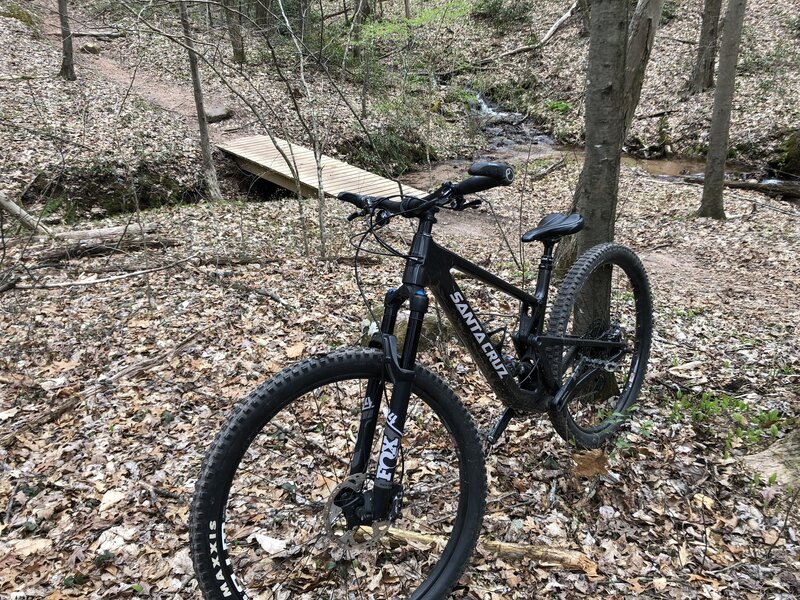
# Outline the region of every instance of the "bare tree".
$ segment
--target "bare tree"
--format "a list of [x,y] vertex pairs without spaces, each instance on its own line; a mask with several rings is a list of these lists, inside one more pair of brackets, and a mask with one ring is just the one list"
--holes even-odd
[[[577,211],[585,217],[585,227],[575,236],[575,250],[578,257],[588,249],[600,243],[613,240],[616,215],[621,149],[625,133],[625,105],[627,39],[628,21],[627,3],[616,0],[593,0],[590,23],[589,58],[587,64],[585,161],[574,200]],[[576,312],[576,316],[585,315],[590,319],[609,313],[611,272],[594,276],[581,293],[580,301],[586,310]],[[576,326],[582,329],[589,326],[588,322],[576,322]]]
[[623,141],[627,137],[640,97],[646,71],[665,0],[639,0],[630,21],[625,66],[624,121]]
[[232,48],[234,62],[240,64],[244,64],[246,60],[245,52],[240,20],[240,14],[235,4],[234,0],[222,0],[228,30]]
[[576,208],[586,219],[586,226],[577,236],[577,254],[599,243],[613,239],[620,163],[620,151],[624,137],[624,114],[622,108],[624,100],[628,18],[626,2],[615,0],[593,0],[592,7],[586,97],[586,151],[583,171],[576,194]]
[[[607,57],[608,48],[604,36],[620,33],[615,31],[595,31],[594,35],[602,37],[593,41],[590,34],[589,64],[586,106],[586,156],[573,199],[572,210],[587,216],[587,227],[577,235],[561,240],[556,255],[558,270],[565,270],[579,253],[598,243],[613,240],[616,215],[616,193],[619,170],[619,156],[638,103],[664,0],[639,0],[631,18],[629,32],[622,56]],[[596,67],[596,62],[613,58],[619,62],[613,65],[605,63],[604,67],[615,72],[620,79],[608,79],[612,73],[601,74],[602,80],[593,77],[591,69]],[[592,84],[601,86],[601,81],[610,83],[607,92],[616,94],[624,90],[612,104]],[[613,121],[620,130],[612,136],[601,135],[598,128],[601,124],[604,129]],[[595,188],[594,179],[599,176],[604,184],[613,188]],[[605,162],[604,156],[616,155],[616,165]],[[604,3],[602,19],[607,19],[607,3]],[[598,166],[606,170],[603,175],[594,172]],[[595,1],[591,2],[593,23]],[[613,191],[613,201],[607,196]],[[601,52],[603,56],[598,58],[596,52]],[[609,24],[605,23],[600,28],[607,28]]]
[[[368,0],[355,0],[356,5],[352,22],[352,34],[354,38],[358,39],[363,24],[367,19],[371,13],[371,7]],[[356,58],[360,57],[361,51],[361,47],[358,42],[353,45],[353,54]]]
[[256,0],[255,15],[255,23],[260,29],[264,29],[268,28],[271,22],[272,14],[272,0]]
[[589,35],[590,24],[591,10],[591,0],[579,0],[581,19],[581,28],[580,33],[581,37],[585,37]]
[[703,194],[698,216],[724,219],[723,193],[725,166],[728,150],[729,129],[732,104],[735,87],[735,78],[746,4],[746,0],[729,0],[725,18],[725,29],[722,35],[720,50],[718,79],[715,91],[710,138],[705,170]]
[[60,72],[60,76],[68,81],[72,81],[76,80],[76,75],[74,69],[73,46],[72,40],[73,38],[70,27],[68,12],[67,0],[58,0],[58,4],[62,39],[62,63]]
[[717,49],[717,41],[719,29],[719,19],[721,10],[722,0],[705,0],[697,55],[689,88],[691,95],[702,92],[714,87],[714,68]]
[[199,72],[197,57],[191,35],[191,30],[185,1],[181,0],[179,4],[179,9],[184,38],[184,43],[187,49],[193,86],[194,97],[199,126],[201,148],[203,159],[204,173],[210,199],[215,200],[221,200],[222,196],[219,186],[211,149],[205,112],[202,85]]

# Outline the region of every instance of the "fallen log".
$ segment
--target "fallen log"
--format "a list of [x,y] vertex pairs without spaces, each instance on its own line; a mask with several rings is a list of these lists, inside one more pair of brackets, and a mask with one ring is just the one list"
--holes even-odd
[[[777,180],[767,180],[759,182],[730,180],[725,180],[723,183],[725,187],[754,191],[771,196],[782,196],[786,199],[800,199],[800,182]],[[684,177],[684,182],[696,184],[704,184],[704,176]]]
[[49,237],[41,236],[30,236],[18,238],[14,238],[6,240],[6,247],[10,248],[22,245],[27,245],[49,241],[50,239],[63,240],[79,240],[120,239],[128,236],[133,237],[138,235],[140,236],[157,231],[158,225],[154,223],[136,224],[130,223],[126,225],[95,229],[60,232],[54,233],[48,232]]
[[70,245],[45,251],[38,255],[38,261],[58,261],[91,256],[99,256],[130,251],[140,250],[146,248],[163,248],[179,246],[180,242],[175,239],[149,235],[145,235],[139,238],[84,239]]
[[26,228],[34,232],[47,236],[52,236],[51,232],[39,220],[28,213],[12,201],[8,199],[4,193],[0,190],[0,206],[5,210]]
[[[70,32],[72,37],[92,37],[103,40],[109,40],[123,37],[127,37],[127,31],[114,29],[110,29],[106,30],[95,30],[73,31]],[[61,36],[61,32],[53,32],[48,35]]]
[[24,290],[45,289],[55,289],[71,287],[80,287],[91,286],[103,283],[111,282],[156,272],[166,270],[190,261],[195,257],[191,256],[166,265],[121,274],[99,279],[89,279],[73,281],[67,281],[48,283],[20,284],[16,282],[12,289]]
[[[549,546],[520,544],[483,539],[478,541],[478,548],[490,553],[494,553],[504,558],[525,558],[534,560],[545,566],[557,566],[573,570],[580,570],[591,576],[597,576],[597,563],[581,552]],[[418,545],[443,548],[448,541],[442,537],[426,535],[390,527],[385,536],[391,540]],[[372,535],[372,527],[362,526],[361,529],[365,531],[368,535]]]
[[131,223],[126,225],[88,230],[82,230],[63,232],[55,234],[57,239],[74,240],[119,237],[123,235],[133,235],[151,233],[155,232],[158,228],[157,224],[153,223],[137,224]]
[[284,262],[285,259],[275,257],[240,255],[208,255],[206,256],[200,256],[192,262],[196,266],[235,266],[255,264],[277,263]]

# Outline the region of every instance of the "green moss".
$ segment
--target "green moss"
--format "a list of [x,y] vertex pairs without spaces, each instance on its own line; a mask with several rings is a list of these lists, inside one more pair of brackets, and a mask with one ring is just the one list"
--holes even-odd
[[666,0],[663,6],[662,11],[660,22],[661,27],[665,25],[679,16],[680,9],[678,0]]
[[567,102],[562,100],[557,100],[553,101],[547,101],[547,108],[552,111],[562,115],[569,113],[572,109],[571,105]]
[[111,161],[99,161],[87,166],[72,167],[56,174],[44,173],[39,174],[25,195],[26,201],[45,201],[44,214],[49,215],[59,213],[66,222],[72,222],[97,213],[109,215],[131,212],[137,208],[144,209],[177,204],[189,200],[194,200],[204,188],[199,178],[184,185],[171,174],[177,171],[170,164],[155,162],[143,162],[130,167]]
[[9,3],[4,8],[0,7],[0,17],[12,18],[17,20],[30,28],[35,28],[37,24],[37,19],[31,12],[14,3]]
[[529,74],[525,76],[507,81],[493,84],[489,86],[485,89],[484,94],[489,100],[506,110],[525,112],[525,108],[533,104],[536,99],[536,91],[539,86],[539,80],[534,74]]
[[485,21],[494,28],[500,31],[504,31],[520,27],[528,23],[528,18],[532,9],[533,5],[529,0],[477,0],[474,4],[470,13],[473,18]]
[[778,162],[778,168],[783,172],[782,175],[789,175],[800,176],[800,129],[789,135],[782,146],[781,152],[781,156]]
[[345,161],[386,177],[392,177],[402,174],[418,164],[424,163],[427,159],[436,160],[437,156],[435,149],[427,145],[420,135],[417,129],[400,125],[385,125],[370,133],[370,140],[364,135],[359,135],[342,142],[337,146],[337,151],[345,157]]

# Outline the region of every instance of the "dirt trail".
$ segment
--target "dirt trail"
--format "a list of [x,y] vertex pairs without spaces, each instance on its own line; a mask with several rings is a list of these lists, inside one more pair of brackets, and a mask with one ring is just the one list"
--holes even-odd
[[[77,69],[89,69],[127,89],[127,94],[134,94],[163,109],[193,120],[197,117],[192,89],[188,86],[161,80],[146,70],[138,67],[132,70],[125,65],[107,55],[107,43],[91,37],[80,37],[74,39],[74,58]],[[53,45],[60,46],[61,36],[57,13],[49,6],[37,0],[35,4],[42,18],[42,29],[45,36]],[[208,92],[204,92],[205,107],[226,105],[227,100]],[[80,48],[89,41],[101,47],[101,54],[95,55],[81,52]],[[221,129],[211,127],[209,132],[213,140],[218,142],[231,136]],[[89,30],[96,27],[90,23],[83,23],[80,29]],[[190,127],[191,133],[197,134],[195,127]]]

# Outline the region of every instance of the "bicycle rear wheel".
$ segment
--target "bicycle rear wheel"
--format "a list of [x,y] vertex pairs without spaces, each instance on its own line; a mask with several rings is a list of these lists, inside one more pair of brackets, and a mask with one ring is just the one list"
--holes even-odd
[[[372,350],[347,350],[298,364],[283,371],[249,395],[228,419],[209,450],[197,482],[190,520],[192,554],[200,587],[208,600],[259,598],[279,600],[412,598],[429,600],[447,597],[467,564],[480,530],[487,487],[482,449],[475,426],[462,404],[440,379],[419,366],[409,408],[395,482],[403,485],[403,505],[399,516],[386,527],[348,526],[333,500],[343,489],[370,490],[375,472],[375,458],[382,433],[377,431],[368,473],[347,477],[368,381],[384,377],[382,354]],[[384,383],[383,406],[387,406],[392,383]]]
[[641,261],[629,248],[613,244],[601,244],[590,249],[579,258],[569,271],[559,289],[549,317],[547,333],[553,336],[571,336],[624,343],[624,350],[561,345],[551,346],[547,351],[551,381],[558,388],[573,377],[577,383],[562,410],[550,409],[549,416],[556,431],[566,440],[583,449],[598,448],[611,438],[627,419],[640,391],[647,367],[652,334],[652,302],[648,279]]

